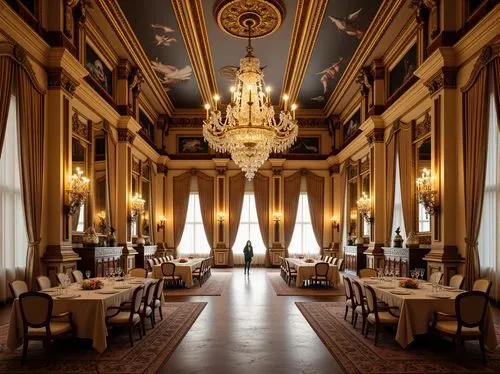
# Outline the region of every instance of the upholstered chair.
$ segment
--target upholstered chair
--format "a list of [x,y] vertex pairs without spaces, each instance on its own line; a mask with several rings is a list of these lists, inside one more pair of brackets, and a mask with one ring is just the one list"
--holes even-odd
[[479,291],[484,292],[488,297],[492,284],[492,282],[486,279],[479,279],[474,282],[472,290],[475,291]]
[[458,354],[462,343],[466,340],[478,340],[480,347],[484,363],[486,364],[486,359],[484,343],[484,322],[488,305],[488,298],[486,292],[480,291],[472,291],[459,294],[455,300],[455,315],[439,312],[434,312],[433,328],[439,334],[453,338],[456,344]]
[[359,277],[361,278],[365,278],[376,277],[377,275],[377,270],[372,268],[364,268],[359,270]]
[[155,294],[155,290],[156,282],[150,282],[146,288],[145,295],[143,299],[143,302],[139,310],[139,314],[141,318],[141,322],[144,335],[146,335],[145,322],[146,318],[150,318],[152,329],[155,325],[153,313],[153,307]]
[[365,331],[365,337],[369,336],[368,335],[369,329],[371,325],[375,325],[375,330],[374,345],[376,346],[378,342],[378,338],[381,326],[393,325],[397,325],[399,322],[399,315],[391,311],[400,309],[397,307],[391,307],[389,306],[380,312],[376,296],[374,289],[369,285],[365,284],[364,287],[365,287],[366,305],[368,313],[366,320],[367,323]]
[[289,261],[285,260],[286,265],[287,277],[287,282],[288,286],[290,286],[292,279],[296,279],[297,275],[297,270],[293,267],[291,267]]
[[148,270],[151,272],[153,272],[154,262],[152,258],[148,258],[150,259],[147,259]]
[[83,274],[80,270],[74,270],[72,273],[72,275],[76,283],[80,283],[83,282],[84,279]]
[[364,298],[362,287],[359,282],[353,279],[351,282],[356,306],[354,312],[355,315],[353,325],[355,329],[356,327],[358,316],[359,314],[362,319],[362,328],[361,333],[363,334],[365,329],[366,321],[368,314],[368,309],[367,309],[365,297]]
[[20,280],[15,280],[9,283],[9,288],[12,295],[14,299],[19,298],[20,295],[24,293],[29,291],[27,284],[24,281]]
[[329,264],[325,262],[319,262],[315,264],[315,275],[311,277],[312,282],[313,280],[313,285],[316,285],[315,286],[324,282],[326,286],[329,286],[328,276],[329,268]]
[[142,268],[134,268],[129,271],[129,275],[132,277],[145,278],[147,278],[147,274],[148,272],[146,269]]
[[324,261],[324,262],[328,262],[329,263],[331,257],[329,256],[325,256]]
[[107,308],[107,315],[105,319],[106,325],[110,327],[115,326],[128,327],[130,343],[131,347],[133,347],[133,329],[137,326],[139,331],[140,339],[142,339],[141,317],[139,313],[142,302],[142,298],[144,293],[144,286],[141,285],[134,290],[130,301],[124,302],[118,307],[114,306]]
[[171,262],[166,262],[161,265],[162,272],[163,276],[163,279],[168,283],[172,283],[176,285],[178,285],[182,279],[182,277],[178,275],[175,275],[175,270],[176,266],[175,263]]
[[342,267],[344,260],[343,258],[340,258],[337,263],[337,265],[338,271],[342,271],[343,270]]
[[153,260],[154,264],[156,265],[160,265],[160,260],[158,258],[154,257]]
[[440,283],[443,276],[443,273],[439,271],[434,271],[430,276],[429,281],[432,283],[440,284],[438,283]]
[[71,279],[68,274],[64,273],[58,273],[57,276],[58,283],[61,285],[67,285],[71,283]]
[[353,290],[351,280],[350,278],[344,275],[343,278],[343,282],[345,290],[346,301],[345,306],[345,311],[344,320],[346,320],[349,309],[353,310],[352,311],[351,320],[351,324],[353,324],[354,318],[355,305],[355,301],[353,295]]
[[335,265],[337,264],[338,258],[331,258],[330,263],[330,264]]
[[456,274],[452,276],[449,283],[449,286],[457,289],[461,289],[463,285],[464,281],[464,277],[460,274]]
[[23,350],[21,362],[24,363],[27,353],[28,346],[30,340],[42,340],[45,348],[47,362],[50,359],[51,341],[56,337],[73,331],[72,320],[72,312],[67,312],[56,315],[52,315],[53,305],[52,297],[44,293],[38,292],[25,292],[19,296],[19,303],[23,324]]
[[286,279],[286,267],[285,260],[284,258],[280,256],[280,274],[283,279]]
[[38,276],[36,279],[39,289],[40,290],[44,290],[50,288],[51,288],[51,283],[50,279],[46,276]]
[[198,280],[200,287],[203,284],[205,277],[204,278],[205,272],[206,262],[207,261],[203,260],[200,265],[196,268],[192,270],[192,278]]
[[155,283],[154,296],[154,301],[152,306],[153,310],[153,320],[156,325],[155,314],[155,310],[158,309],[159,311],[160,319],[163,320],[162,309],[161,305],[163,289],[164,289],[164,279],[162,278]]

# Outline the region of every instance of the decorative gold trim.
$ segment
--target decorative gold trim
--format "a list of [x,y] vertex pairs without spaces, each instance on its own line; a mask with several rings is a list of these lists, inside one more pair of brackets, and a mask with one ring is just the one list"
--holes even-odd
[[480,71],[486,66],[494,59],[500,56],[500,35],[497,35],[492,41],[481,50],[481,54],[477,59],[475,63],[474,67],[469,79],[464,87],[462,87],[461,91],[464,92],[468,91],[474,83]]
[[374,128],[370,133],[366,135],[367,140],[369,144],[376,143],[384,142],[384,139],[385,129],[379,128]]
[[424,84],[428,89],[431,97],[442,89],[455,89],[457,85],[457,67],[443,67],[429,79]]
[[88,141],[89,139],[89,125],[80,120],[80,116],[78,112],[74,111],[72,118],[72,132],[82,138]]
[[118,141],[121,142],[128,142],[132,145],[136,137],[136,134],[131,131],[130,129],[126,128],[119,128],[117,129],[118,137]]
[[79,84],[70,77],[63,68],[47,68],[47,81],[48,89],[63,89],[69,96],[73,97],[75,92],[76,88]]

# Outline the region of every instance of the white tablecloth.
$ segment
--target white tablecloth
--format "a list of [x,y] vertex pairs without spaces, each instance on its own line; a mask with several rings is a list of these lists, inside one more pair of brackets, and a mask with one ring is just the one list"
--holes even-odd
[[[192,271],[199,267],[204,259],[191,259],[187,261],[189,262],[183,263],[179,263],[179,259],[173,261],[176,266],[175,271],[175,275],[181,276],[186,288],[190,288],[193,286],[193,282]],[[154,265],[153,268],[152,277],[155,279],[159,279],[164,276],[161,269],[161,265]]]
[[[86,291],[77,289],[76,282],[66,289],[68,293],[76,293],[82,296],[72,299],[60,299],[55,296],[53,298],[53,314],[59,314],[65,312],[72,312],[72,319],[76,332],[76,336],[80,338],[87,338],[93,340],[93,347],[100,353],[106,350],[107,346],[106,338],[107,334],[105,319],[107,308],[113,306],[119,306],[122,302],[130,300],[134,291],[138,284],[131,284],[131,289],[121,290],[115,294],[100,294],[95,291]],[[13,304],[10,321],[7,344],[9,349],[14,350],[22,344],[23,334],[23,324],[18,299],[16,299]],[[141,280],[145,286],[155,280],[142,278],[132,278],[133,281]],[[105,281],[105,285],[104,289],[108,289],[114,286]],[[115,282],[115,285],[123,284],[123,282]]]
[[[434,311],[438,311],[446,313],[455,314],[455,299],[459,292],[444,291],[451,296],[449,299],[441,299],[427,296],[432,293],[432,285],[429,283],[425,283],[422,289],[410,290],[412,295],[396,295],[390,292],[392,290],[377,288],[380,286],[390,286],[392,282],[381,281],[377,281],[370,279],[363,279],[355,278],[360,283],[368,282],[375,291],[377,298],[385,302],[390,306],[395,306],[400,308],[400,318],[397,329],[396,336],[396,341],[405,349],[414,339],[414,335],[424,334],[429,331],[429,325],[432,320]],[[486,326],[486,337],[485,346],[490,350],[494,350],[497,344],[494,326],[490,308],[488,305],[487,316],[485,320]],[[396,288],[401,290],[397,284],[395,284]]]
[[[296,283],[296,287],[302,287],[303,281],[309,279],[315,275],[315,266],[317,262],[311,263],[304,262],[304,259],[290,258],[286,258],[287,261],[289,261],[291,267],[295,268],[297,272]],[[333,287],[337,287],[339,283],[339,271],[337,265],[329,265],[329,270],[327,276]]]

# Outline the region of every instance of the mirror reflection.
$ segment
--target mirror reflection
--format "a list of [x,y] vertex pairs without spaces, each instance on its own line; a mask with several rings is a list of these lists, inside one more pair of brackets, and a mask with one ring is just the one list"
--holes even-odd
[[[432,149],[431,145],[431,140],[432,139],[428,138],[417,144],[417,150],[416,154],[417,156],[416,169],[417,177],[421,175],[424,169],[431,169],[431,153]],[[430,217],[426,213],[423,204],[419,203],[417,199],[417,226],[419,232],[430,232],[431,229],[430,224]]]
[[358,217],[357,206],[357,195],[358,197],[357,189],[358,185],[356,180],[352,180],[354,181],[349,181],[348,186],[349,184],[348,193],[348,212],[350,219],[350,223],[348,233],[348,236],[350,232],[351,236],[356,236],[357,228],[357,221]]
[[103,134],[97,133],[94,139],[94,210],[96,217],[96,231],[102,234],[107,234],[108,229],[107,210],[107,193],[106,188],[107,184],[105,139]]
[[[84,141],[76,137],[72,137],[72,174],[77,174],[77,168],[83,171],[84,175],[88,175],[87,160],[88,162],[88,144]],[[87,206],[88,202],[86,201],[83,205],[78,208],[76,212],[72,217],[72,231],[77,232],[83,232],[85,229],[85,221]]]
[[[370,197],[371,196],[370,185],[370,175],[371,174],[367,173],[362,176],[362,192],[366,193],[366,195]],[[363,236],[370,236],[370,223],[365,220],[361,220]]]

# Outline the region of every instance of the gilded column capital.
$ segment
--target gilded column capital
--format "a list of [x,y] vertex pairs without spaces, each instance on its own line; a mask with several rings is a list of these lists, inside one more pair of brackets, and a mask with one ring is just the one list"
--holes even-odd
[[381,128],[374,128],[370,133],[366,135],[368,143],[371,145],[375,143],[380,143],[384,141],[384,134],[385,130]]
[[339,174],[340,172],[340,164],[335,164],[329,167],[329,171],[330,177],[331,177],[336,174]]
[[167,166],[162,164],[158,164],[157,167],[157,172],[163,174],[165,175],[163,176],[167,176],[168,172],[168,168]]
[[77,86],[80,85],[76,81],[71,78],[63,68],[58,67],[58,68],[47,68],[48,89],[63,89],[69,96],[73,97]]
[[434,74],[431,78],[427,80],[424,84],[429,90],[429,95],[432,97],[442,89],[455,89],[457,85],[457,67],[442,67],[439,71]]
[[118,141],[121,142],[127,142],[131,144],[133,144],[134,140],[135,140],[136,134],[131,131],[130,129],[126,128],[119,128],[117,129],[118,133]]

